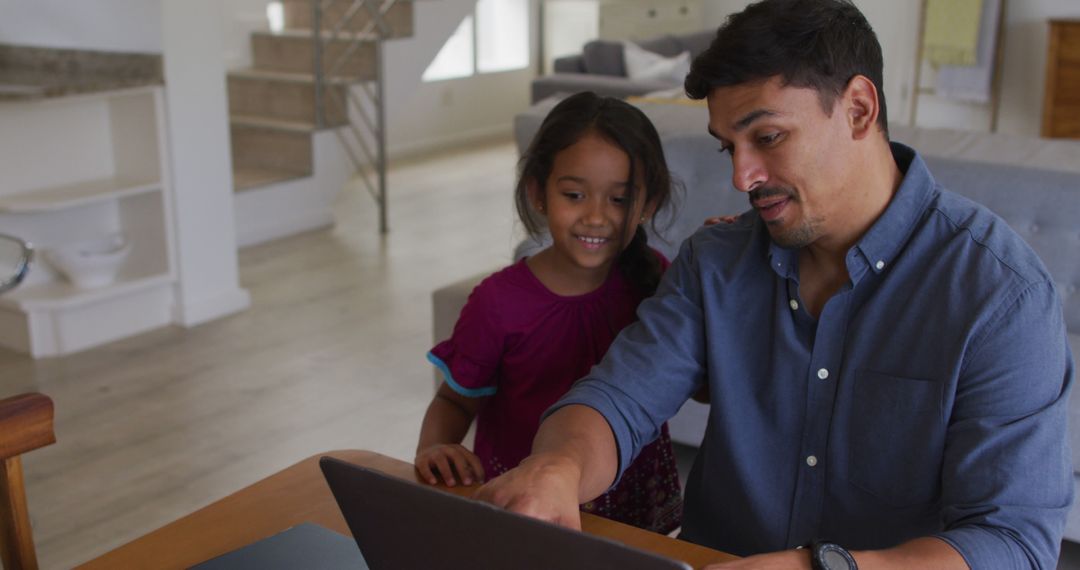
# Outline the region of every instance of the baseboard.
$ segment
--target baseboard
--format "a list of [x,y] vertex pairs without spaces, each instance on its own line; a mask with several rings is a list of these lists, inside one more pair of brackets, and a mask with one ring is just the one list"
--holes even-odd
[[496,141],[503,139],[512,140],[513,134],[512,123],[507,123],[490,126],[438,137],[429,138],[392,145],[388,149],[390,160],[410,158],[444,150],[455,145],[465,145]]
[[223,317],[246,310],[251,304],[250,295],[246,289],[237,288],[207,299],[175,307],[175,322],[186,327],[191,327]]

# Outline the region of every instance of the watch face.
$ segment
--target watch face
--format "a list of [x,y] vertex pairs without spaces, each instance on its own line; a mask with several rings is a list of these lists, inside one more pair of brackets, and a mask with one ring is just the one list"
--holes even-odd
[[847,558],[841,552],[834,550],[827,550],[822,555],[822,560],[826,569],[831,570],[849,570],[851,567]]

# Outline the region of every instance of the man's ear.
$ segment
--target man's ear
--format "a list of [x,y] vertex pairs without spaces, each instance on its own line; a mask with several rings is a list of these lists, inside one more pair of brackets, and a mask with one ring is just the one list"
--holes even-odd
[[849,82],[842,96],[847,120],[852,132],[853,139],[859,140],[877,131],[876,125],[880,111],[877,89],[871,80],[863,75],[855,75]]

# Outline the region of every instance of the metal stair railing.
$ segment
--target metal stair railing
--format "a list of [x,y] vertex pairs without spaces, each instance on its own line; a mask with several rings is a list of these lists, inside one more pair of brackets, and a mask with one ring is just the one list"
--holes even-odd
[[[379,230],[383,235],[388,232],[387,211],[388,207],[387,176],[385,90],[383,53],[383,41],[393,35],[385,16],[398,0],[312,0],[312,27],[315,115],[315,125],[318,130],[327,126],[326,115],[328,102],[346,117],[346,124],[334,130],[356,170],[356,174],[377,204],[379,211]],[[373,79],[351,78],[344,74],[345,66],[356,57],[365,43],[374,45],[374,75]],[[343,16],[327,30],[322,30],[326,12],[333,5],[347,5]],[[358,32],[342,33],[361,12],[367,12],[369,19]],[[331,61],[327,60],[327,46],[347,41],[343,50]],[[338,89],[327,88],[344,83],[345,98],[341,96]]]

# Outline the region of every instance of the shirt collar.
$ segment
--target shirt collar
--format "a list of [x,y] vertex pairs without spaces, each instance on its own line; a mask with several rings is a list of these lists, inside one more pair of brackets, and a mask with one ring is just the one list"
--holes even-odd
[[856,274],[862,276],[866,269],[880,273],[890,266],[921,218],[927,204],[936,192],[936,183],[923,160],[914,149],[895,142],[890,144],[894,159],[899,169],[905,176],[886,209],[848,254],[848,266],[853,282],[857,282]]
[[[853,284],[858,282],[867,270],[880,273],[887,269],[908,238],[926,205],[935,193],[936,184],[924,161],[914,149],[893,141],[890,145],[894,160],[904,176],[902,182],[885,211],[847,254],[848,272]],[[781,277],[798,280],[798,261],[797,250],[782,248],[770,241],[769,251],[770,267]]]

